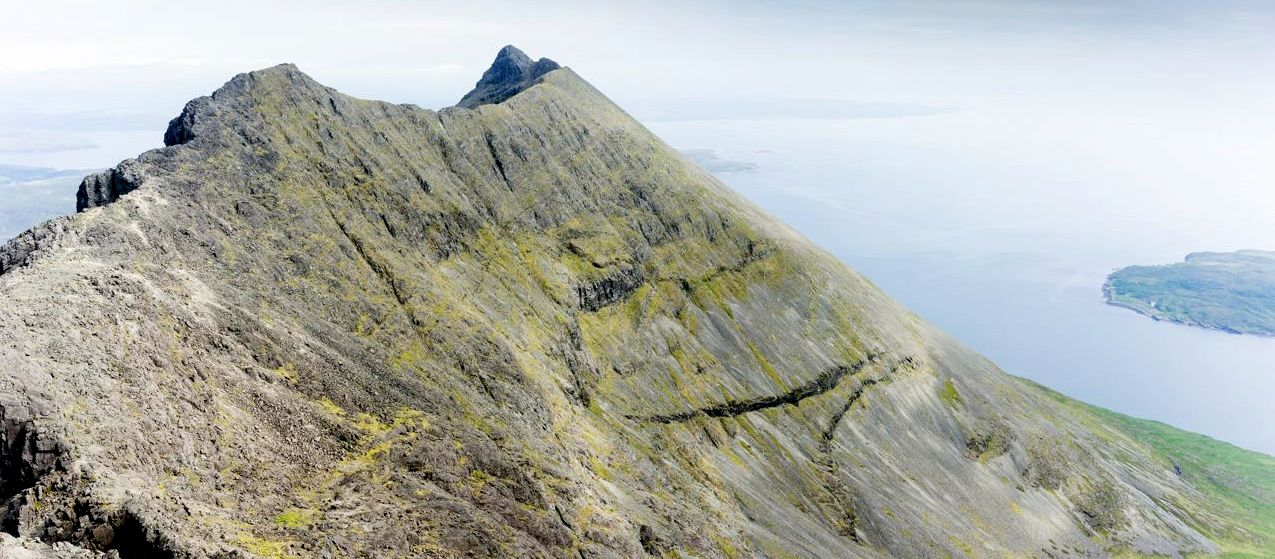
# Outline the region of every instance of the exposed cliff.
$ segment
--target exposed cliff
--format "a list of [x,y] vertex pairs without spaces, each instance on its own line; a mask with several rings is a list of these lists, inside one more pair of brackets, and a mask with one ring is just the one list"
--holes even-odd
[[473,90],[468,93],[458,102],[458,106],[471,109],[484,104],[498,104],[519,93],[537,82],[544,75],[561,67],[550,59],[544,58],[534,61],[518,48],[508,45],[500,50],[492,65],[484,74]]
[[[237,76],[211,96],[192,101],[168,129],[165,146],[84,181],[80,213],[25,233],[0,249],[0,405],[0,491],[7,531],[48,543],[62,541],[127,557],[285,556],[804,557],[1086,556],[1128,550],[1171,555],[1264,545],[1269,525],[1234,513],[1232,497],[1198,482],[1216,464],[1177,462],[1109,418],[1017,379],[917,319],[863,278],[688,162],[566,68],[511,74],[495,67],[482,79],[505,93],[438,112],[344,96],[285,65]],[[1269,512],[1272,495],[1260,493],[1245,505]]]

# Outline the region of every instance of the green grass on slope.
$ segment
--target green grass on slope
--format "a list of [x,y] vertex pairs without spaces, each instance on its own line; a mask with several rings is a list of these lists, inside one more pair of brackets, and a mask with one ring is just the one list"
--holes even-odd
[[1217,537],[1230,557],[1275,557],[1275,458],[1245,449],[1201,435],[1180,430],[1159,422],[1134,418],[1092,406],[1094,413],[1110,421],[1113,425],[1146,444],[1179,466],[1184,479],[1206,494],[1218,500],[1230,520],[1250,531],[1251,541],[1242,534],[1209,534]]
[[1180,468],[1181,477],[1213,501],[1205,504],[1210,511],[1225,519],[1232,527],[1219,533],[1205,533],[1224,549],[1223,557],[1275,558],[1275,457],[1248,450],[1202,435],[1181,430],[1160,422],[1131,417],[1078,401],[1044,387],[1028,381],[1064,405],[1082,414],[1089,415],[1103,424],[1122,432]]

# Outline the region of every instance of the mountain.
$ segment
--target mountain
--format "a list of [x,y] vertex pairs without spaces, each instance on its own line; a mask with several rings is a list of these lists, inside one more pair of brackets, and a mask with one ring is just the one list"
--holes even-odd
[[0,422],[5,426],[0,466],[4,529],[32,547],[58,545],[128,557],[974,557],[1247,552],[1259,555],[1275,541],[1275,460],[1204,438],[1092,408],[1010,375],[908,312],[865,279],[682,157],[566,67],[542,73],[506,72],[507,48],[468,98],[493,100],[437,111],[343,96],[287,64],[237,76],[210,96],[190,101],[165,134],[165,146],[83,180],[78,213],[26,231],[0,250]]
[[1108,303],[1130,309],[1155,319],[1231,332],[1270,336],[1275,335],[1275,251],[1242,250],[1230,253],[1205,252],[1189,254],[1183,262],[1159,266],[1129,266],[1118,270],[1109,275],[1102,289]]

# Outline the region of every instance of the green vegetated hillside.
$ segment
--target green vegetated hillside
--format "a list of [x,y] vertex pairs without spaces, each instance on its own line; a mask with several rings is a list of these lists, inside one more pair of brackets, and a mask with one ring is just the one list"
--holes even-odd
[[1202,252],[1188,255],[1184,262],[1158,266],[1129,266],[1112,273],[1104,286],[1104,293],[1109,303],[1131,309],[1156,319],[1238,333],[1265,335],[1275,335],[1275,251],[1245,250],[1231,253]]
[[77,213],[30,230],[0,248],[0,417],[5,427],[0,466],[4,529],[35,549],[62,541],[90,554],[112,550],[124,557],[1043,557],[1257,553],[1271,538],[1265,495],[1243,502],[1242,487],[1270,487],[1266,461],[1164,428],[1159,439],[1134,430],[1143,424],[1091,409],[1016,379],[908,312],[859,275],[738,195],[655,137],[569,69],[505,48],[465,106],[436,111],[348,97],[285,65],[237,76],[211,96],[192,101],[167,130],[166,146],[84,179]]
[[1275,557],[1275,457],[1251,451],[1202,435],[1181,430],[1160,422],[1135,418],[1083,403],[1029,381],[1023,381],[1053,396],[1055,400],[1092,419],[1095,429],[1111,430],[1150,448],[1181,477],[1202,490],[1208,497],[1210,507],[1232,520],[1233,526],[1216,534],[1227,551],[1224,555],[1234,557]]

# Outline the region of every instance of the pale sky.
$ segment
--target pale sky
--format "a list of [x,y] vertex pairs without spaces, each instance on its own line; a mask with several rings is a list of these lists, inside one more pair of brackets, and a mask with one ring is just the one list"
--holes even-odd
[[[196,4],[166,1],[0,1],[0,162],[103,167],[159,141],[155,135],[189,98],[209,93],[236,73],[291,61],[320,81],[353,95],[438,108],[455,102],[477,79],[499,47],[512,42],[534,57],[547,56],[574,69],[636,115],[647,120],[757,115],[887,116],[1011,106],[1109,111],[1135,118],[1142,112],[1191,111],[1202,121],[1217,116],[1254,126],[1271,124],[1275,85],[1270,71],[1275,44],[1275,11],[1258,2],[976,0],[741,2],[653,1],[637,6],[608,2],[228,1]],[[1236,116],[1258,114],[1257,123]]]

